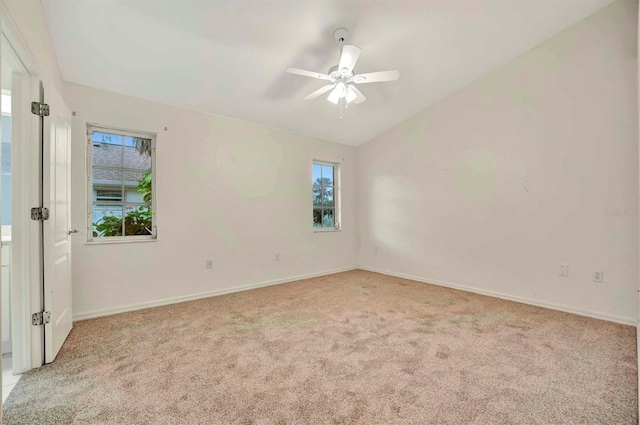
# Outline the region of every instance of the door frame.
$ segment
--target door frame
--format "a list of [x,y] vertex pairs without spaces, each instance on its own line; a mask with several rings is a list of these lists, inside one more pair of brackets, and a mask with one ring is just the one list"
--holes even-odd
[[[13,374],[21,373],[44,365],[44,326],[31,326],[31,313],[43,311],[43,302],[42,281],[43,277],[40,222],[30,220],[30,207],[40,206],[42,174],[40,165],[42,153],[41,140],[41,129],[39,117],[26,112],[26,115],[16,116],[19,125],[12,126],[12,130],[22,142],[12,146],[12,156],[20,166],[12,167],[12,184],[20,189],[12,191],[15,195],[12,205],[12,281],[11,315],[14,359]],[[26,42],[3,1],[0,0],[0,31],[2,38],[0,45],[0,58],[15,58],[25,73],[24,81],[17,87],[22,111],[27,111],[31,101],[39,100],[42,89],[42,73],[28,48]],[[12,114],[21,113],[12,110]]]

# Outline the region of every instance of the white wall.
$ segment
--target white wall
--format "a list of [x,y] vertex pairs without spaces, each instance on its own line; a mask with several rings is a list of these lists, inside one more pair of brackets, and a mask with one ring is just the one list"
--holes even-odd
[[[356,153],[353,148],[248,123],[145,101],[72,84],[64,84],[65,98],[75,116],[73,163],[74,226],[84,232],[74,238],[74,310],[80,318],[128,306],[351,267],[356,265],[442,283],[463,285],[471,289],[623,321],[637,321],[638,256],[638,177],[637,94],[637,1],[621,0],[615,3],[358,149],[356,194]],[[85,149],[83,141],[86,122],[158,132],[159,236],[158,242],[98,246],[85,244]],[[312,158],[343,162],[343,232],[315,235],[310,228],[310,165]],[[557,277],[559,263],[569,263],[569,278]],[[604,271],[605,283],[592,283],[592,272]],[[214,259],[214,271],[204,270],[204,260]],[[604,214],[610,209],[621,216]],[[272,259],[280,251],[282,261]]]
[[[82,232],[73,238],[73,300],[75,317],[83,317],[126,306],[357,266],[356,217],[356,148],[245,122],[142,100],[72,84],[65,84],[65,97],[70,108],[77,113],[73,122],[72,176],[73,226]],[[101,245],[86,245],[85,134],[87,122],[157,133],[157,174],[158,240],[154,242]],[[320,233],[312,232],[312,159],[342,163],[342,232]],[[214,270],[205,270],[206,259],[213,259]],[[275,261],[275,252],[280,252],[281,261]]]
[[[556,306],[597,316],[638,323],[638,202],[637,1],[620,0],[359,148],[358,154],[359,264],[364,267],[415,276],[422,279],[464,285],[473,289]],[[569,277],[558,277],[558,263],[569,263]],[[592,283],[593,271],[604,271],[604,283]],[[616,210],[620,216],[608,216],[605,210]]]
[[19,37],[23,48],[26,49],[35,62],[42,80],[46,89],[54,89],[61,93],[63,89],[63,83],[52,42],[49,33],[49,29],[40,0],[2,0],[9,15],[4,18],[8,18],[10,22],[19,33],[14,35]]

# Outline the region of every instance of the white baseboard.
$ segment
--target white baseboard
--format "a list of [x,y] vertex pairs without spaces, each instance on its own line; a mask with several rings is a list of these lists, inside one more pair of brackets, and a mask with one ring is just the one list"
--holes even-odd
[[275,285],[300,280],[312,278],[344,272],[359,269],[356,265],[327,271],[262,282],[223,289],[183,296],[168,298],[154,301],[138,303],[114,308],[102,309],[74,314],[73,321],[77,321],[127,312],[149,308],[206,298]]
[[512,295],[494,291],[485,290],[470,286],[462,285],[416,276],[364,266],[359,266],[360,269],[387,275],[416,281],[460,290],[517,302],[579,315],[632,326],[637,327],[639,323],[637,319],[602,313],[589,311],[563,305],[522,297]]
[[73,320],[77,321],[166,305],[222,295],[290,282],[359,269],[416,281],[460,290],[541,307],[575,314],[637,327],[639,322],[635,319],[603,313],[589,311],[563,305],[492,291],[485,290],[474,287],[447,282],[396,272],[365,266],[351,266],[327,271],[268,281],[212,291],[128,305],[120,307],[78,313],[73,316]]

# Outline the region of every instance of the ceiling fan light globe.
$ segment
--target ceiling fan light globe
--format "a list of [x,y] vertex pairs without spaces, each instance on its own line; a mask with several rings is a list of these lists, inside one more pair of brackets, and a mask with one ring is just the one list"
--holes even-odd
[[345,99],[347,103],[350,103],[357,98],[357,95],[351,86],[348,86],[346,91],[345,98]]
[[339,100],[343,97],[340,93],[338,87],[337,87],[333,89],[327,98],[328,101],[334,104],[337,104]]

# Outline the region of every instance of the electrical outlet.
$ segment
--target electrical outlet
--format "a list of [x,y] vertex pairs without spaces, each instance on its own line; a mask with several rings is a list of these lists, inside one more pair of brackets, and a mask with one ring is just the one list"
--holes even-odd
[[213,267],[213,261],[211,260],[206,260],[206,269],[212,269]]
[[280,260],[280,253],[276,252],[275,255],[275,260],[278,261]]
[[568,277],[568,265],[566,264],[560,264],[559,267],[559,276],[566,277]]
[[593,281],[595,282],[602,283],[603,281],[603,273],[602,271],[598,271],[593,273]]

